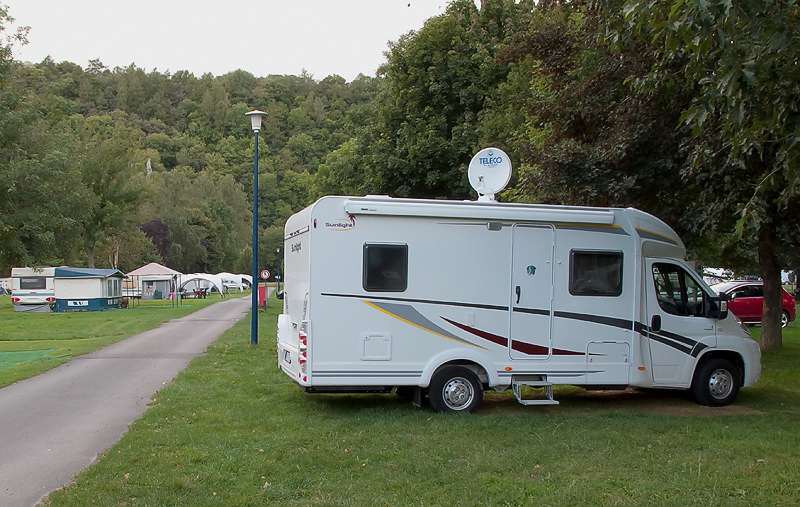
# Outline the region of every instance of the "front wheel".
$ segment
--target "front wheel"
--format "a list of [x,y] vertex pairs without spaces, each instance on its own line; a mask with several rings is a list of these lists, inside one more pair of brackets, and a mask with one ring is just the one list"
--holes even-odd
[[783,328],[787,327],[790,321],[790,317],[788,313],[786,311],[782,311],[781,320],[781,324],[782,328]]
[[483,393],[483,387],[477,375],[470,369],[460,366],[451,366],[443,369],[434,375],[429,388],[429,398],[431,406],[439,412],[450,413],[466,412],[473,413],[478,409],[482,401]]
[[703,364],[696,372],[692,385],[692,393],[699,404],[710,406],[724,406],[733,402],[737,395],[741,384],[741,371],[731,362],[724,359],[713,359]]

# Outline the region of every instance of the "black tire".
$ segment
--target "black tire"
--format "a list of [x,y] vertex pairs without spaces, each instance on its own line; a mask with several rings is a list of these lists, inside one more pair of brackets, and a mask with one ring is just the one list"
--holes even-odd
[[429,401],[434,410],[444,413],[461,413],[465,412],[474,413],[481,406],[483,394],[483,387],[477,375],[470,369],[460,366],[448,366],[435,374],[429,387]]
[[709,406],[726,406],[733,402],[736,397],[741,386],[741,371],[731,362],[724,359],[711,359],[703,364],[696,370],[692,385],[692,393],[695,399],[699,404]]
[[782,329],[783,328],[787,327],[790,321],[790,317],[788,313],[786,311],[782,311],[781,321],[782,325]]

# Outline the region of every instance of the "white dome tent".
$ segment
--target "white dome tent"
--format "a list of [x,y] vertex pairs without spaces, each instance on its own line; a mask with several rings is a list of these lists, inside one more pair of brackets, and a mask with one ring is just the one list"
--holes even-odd
[[[193,284],[191,289],[204,288],[215,288],[224,298],[225,286],[221,276],[204,273],[194,273],[190,274],[182,275],[180,288],[182,292],[188,285]],[[207,283],[198,283],[202,281]]]
[[248,286],[248,288],[252,288],[253,283],[252,276],[250,275],[244,274],[240,274],[241,279],[243,282],[247,282]]
[[243,282],[247,282],[248,285],[252,285],[251,276],[247,275],[239,274],[235,274],[227,272],[221,272],[216,275],[221,277],[223,284],[227,290],[234,289],[241,291],[245,289]]

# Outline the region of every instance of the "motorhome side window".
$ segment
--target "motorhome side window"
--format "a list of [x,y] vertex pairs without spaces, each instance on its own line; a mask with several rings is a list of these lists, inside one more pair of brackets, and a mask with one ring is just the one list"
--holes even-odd
[[572,295],[599,296],[619,296],[622,292],[622,265],[623,257],[622,252],[590,251],[582,251],[572,250],[570,260],[570,285],[569,290]]
[[653,276],[658,302],[661,309],[667,313],[682,316],[704,316],[704,292],[696,281],[681,267],[673,264],[657,263],[653,265]]
[[365,244],[363,252],[363,286],[366,291],[374,291],[402,292],[406,290],[408,277],[408,245]]

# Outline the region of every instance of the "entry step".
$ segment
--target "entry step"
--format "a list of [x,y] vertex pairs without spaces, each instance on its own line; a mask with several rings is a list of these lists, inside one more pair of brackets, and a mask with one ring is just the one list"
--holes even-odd
[[[556,405],[560,403],[553,398],[553,384],[546,380],[546,376],[532,375],[530,376],[516,376],[512,377],[511,387],[515,397],[520,404],[527,405]],[[544,398],[532,399],[524,399],[521,392],[521,386],[526,386],[534,388],[540,388],[543,390]]]

